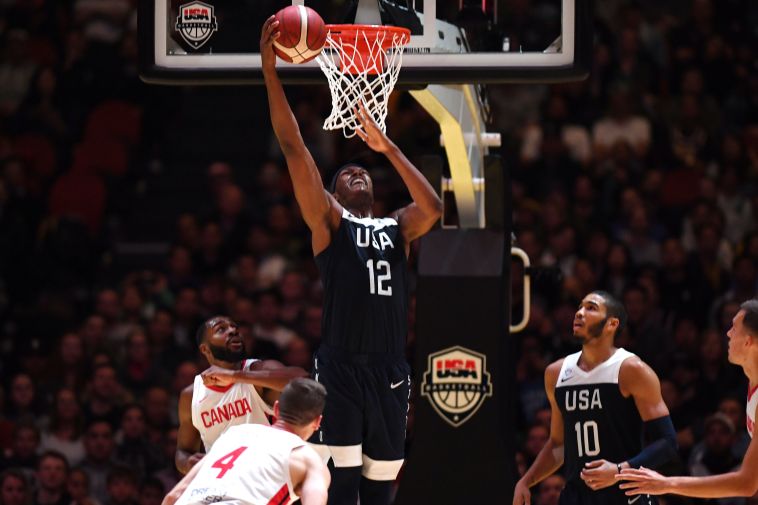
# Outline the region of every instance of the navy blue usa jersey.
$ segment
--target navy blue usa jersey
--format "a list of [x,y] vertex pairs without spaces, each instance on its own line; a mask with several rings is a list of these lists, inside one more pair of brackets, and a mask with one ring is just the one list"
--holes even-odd
[[[565,358],[555,387],[555,399],[563,417],[564,429],[564,473],[567,480],[587,489],[580,477],[580,473],[586,462],[602,459],[615,463],[621,463],[638,454],[642,448],[642,421],[632,397],[626,398],[621,393],[618,382],[619,372],[622,362],[633,355],[620,347],[609,359],[588,372],[581,370],[577,363],[581,353],[572,354]],[[616,485],[599,492],[621,493]]]
[[403,356],[407,331],[408,276],[405,246],[397,220],[390,218],[359,218],[344,210],[338,231],[334,232],[329,246],[315,257],[324,288],[324,298],[322,328],[322,343],[354,353],[384,353]]

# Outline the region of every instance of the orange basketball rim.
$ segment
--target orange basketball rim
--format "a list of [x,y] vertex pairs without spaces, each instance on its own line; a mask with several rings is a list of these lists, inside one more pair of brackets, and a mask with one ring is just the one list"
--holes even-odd
[[331,114],[324,123],[324,129],[331,130],[342,129],[345,137],[352,137],[361,126],[353,111],[361,103],[381,129],[386,132],[387,101],[396,83],[402,63],[403,48],[410,40],[410,30],[406,28],[382,25],[365,25],[333,24],[326,25],[327,33],[326,46],[317,60],[329,83],[333,105]]

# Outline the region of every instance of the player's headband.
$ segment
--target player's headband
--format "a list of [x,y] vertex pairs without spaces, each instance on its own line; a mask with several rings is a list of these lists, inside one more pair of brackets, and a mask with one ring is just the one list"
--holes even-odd
[[329,185],[328,190],[330,193],[334,193],[336,189],[336,184],[341,172],[353,166],[360,167],[357,163],[348,163],[337,169],[337,170],[332,177]]

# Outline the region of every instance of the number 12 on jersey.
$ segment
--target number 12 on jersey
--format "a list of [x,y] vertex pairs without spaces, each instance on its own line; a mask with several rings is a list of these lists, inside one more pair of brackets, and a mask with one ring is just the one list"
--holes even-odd
[[369,288],[370,294],[376,294],[384,296],[392,296],[392,285],[385,285],[385,281],[389,281],[391,278],[391,271],[389,262],[385,260],[378,260],[375,265],[374,259],[369,259],[367,262],[367,267],[369,271]]
[[[579,457],[588,456],[594,456],[600,453],[600,443],[599,439],[598,426],[595,421],[587,421],[583,423],[579,422],[575,423],[575,428],[577,441],[578,455]],[[589,441],[591,437],[593,441]]]

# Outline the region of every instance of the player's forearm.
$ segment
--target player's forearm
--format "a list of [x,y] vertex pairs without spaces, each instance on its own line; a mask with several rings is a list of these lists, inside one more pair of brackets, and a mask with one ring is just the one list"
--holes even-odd
[[183,474],[187,474],[192,469],[194,465],[191,461],[191,456],[195,453],[179,449],[177,449],[175,456],[175,464],[178,471]]
[[704,477],[672,477],[667,480],[667,492],[669,493],[698,498],[718,498],[736,496],[749,497],[755,495],[758,490],[758,472],[748,470]]
[[431,185],[419,170],[411,163],[400,149],[395,144],[390,142],[390,148],[384,154],[392,164],[404,182],[415,204],[428,215],[439,217],[442,210],[442,204],[441,200]]
[[270,69],[264,69],[264,80],[267,91],[271,120],[274,131],[284,155],[287,156],[297,149],[304,148],[304,145],[297,122],[295,118],[285,94],[280,80],[274,67]]
[[201,464],[195,464],[189,471],[175,486],[166,496],[161,505],[173,505],[181,496],[199,471]]
[[235,371],[234,376],[235,382],[248,384],[281,391],[292,379],[300,377],[308,377],[309,375],[305,370],[299,367],[281,367],[283,368],[249,371]]
[[557,445],[551,440],[548,441],[536,457],[534,462],[521,479],[529,488],[551,475],[563,465],[563,445]]

